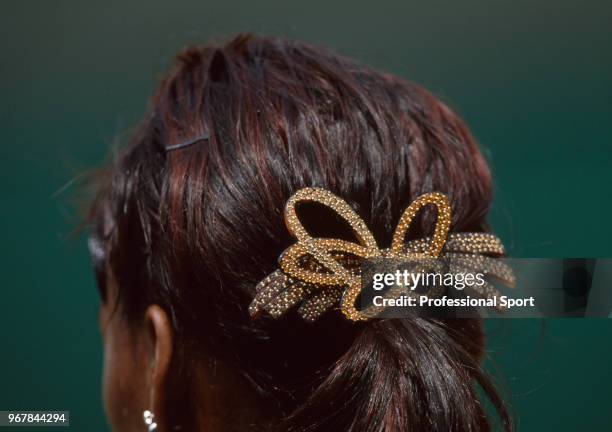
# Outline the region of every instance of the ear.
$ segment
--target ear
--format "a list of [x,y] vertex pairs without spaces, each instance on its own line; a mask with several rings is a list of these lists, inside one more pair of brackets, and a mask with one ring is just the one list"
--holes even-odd
[[150,349],[150,371],[148,372],[150,393],[149,398],[149,408],[155,415],[155,419],[158,424],[164,420],[165,416],[166,387],[170,370],[173,351],[173,332],[171,324],[167,314],[160,306],[153,304],[148,307],[145,313],[145,324],[147,329]]

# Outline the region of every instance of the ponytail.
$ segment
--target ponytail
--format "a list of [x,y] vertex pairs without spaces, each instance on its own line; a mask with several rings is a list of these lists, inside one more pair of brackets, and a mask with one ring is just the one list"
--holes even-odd
[[[396,319],[375,321],[366,325],[349,350],[333,365],[329,374],[312,394],[310,398],[281,424],[278,430],[308,432],[333,431],[364,432],[427,431],[487,431],[491,428],[484,408],[477,394],[476,386],[480,387],[497,411],[503,430],[512,431],[512,421],[502,401],[480,365],[481,349],[483,336],[480,323],[476,320],[446,322],[416,318],[411,320]],[[460,329],[452,329],[455,323]]]

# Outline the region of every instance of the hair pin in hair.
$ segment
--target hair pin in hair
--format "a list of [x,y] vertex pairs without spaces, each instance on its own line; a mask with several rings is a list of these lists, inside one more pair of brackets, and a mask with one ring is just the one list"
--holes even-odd
[[188,147],[198,143],[202,141],[205,141],[210,139],[210,133],[207,131],[200,136],[190,140],[177,144],[168,146],[164,148],[166,152],[172,151]]
[[[449,233],[451,218],[451,209],[447,196],[436,192],[422,195],[410,204],[403,213],[394,232],[390,249],[380,249],[367,225],[346,202],[327,190],[316,188],[306,188],[298,191],[288,200],[285,210],[285,221],[289,231],[298,241],[283,252],[279,261],[280,268],[269,275],[257,285],[255,297],[249,307],[249,313],[254,317],[264,310],[277,319],[293,306],[298,305],[298,313],[306,320],[313,321],[334,305],[339,303],[341,311],[347,319],[354,321],[368,320],[383,311],[372,306],[364,310],[358,310],[355,305],[361,290],[361,271],[360,264],[363,259],[376,258],[423,259],[447,258],[456,272],[480,266],[483,270],[510,286],[514,285],[514,276],[510,268],[495,258],[504,254],[504,249],[500,239],[493,234],[485,233]],[[358,240],[354,242],[332,238],[314,238],[307,232],[296,212],[296,205],[303,202],[316,202],[329,208],[347,222]],[[406,234],[414,217],[425,205],[434,205],[437,209],[437,220],[433,236],[405,242]],[[496,290],[488,283],[483,288],[483,295],[489,295]]]

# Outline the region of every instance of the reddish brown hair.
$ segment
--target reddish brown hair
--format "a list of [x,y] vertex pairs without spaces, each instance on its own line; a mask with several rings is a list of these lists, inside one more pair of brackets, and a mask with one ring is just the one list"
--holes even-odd
[[[225,45],[185,49],[157,90],[148,113],[131,141],[108,170],[91,213],[95,235],[103,242],[105,255],[99,274],[102,282],[108,267],[120,286],[120,309],[129,319],[140,319],[146,306],[154,302],[166,309],[172,321],[179,349],[174,358],[178,384],[170,422],[194,431],[193,418],[198,406],[187,379],[196,359],[223,366],[246,384],[261,415],[247,420],[265,430],[300,431],[487,431],[490,424],[475,390],[479,385],[495,407],[506,430],[512,426],[502,402],[480,367],[484,338],[479,320],[377,320],[363,324],[349,323],[335,310],[313,324],[304,323],[293,311],[281,319],[249,318],[247,311],[257,282],[276,268],[278,255],[292,243],[282,221],[283,206],[292,193],[305,186],[325,187],[349,202],[366,222],[381,245],[387,245],[402,210],[419,194],[436,190],[449,195],[453,210],[452,231],[486,231],[486,217],[491,201],[491,180],[487,165],[464,123],[446,106],[421,87],[359,65],[320,48],[281,39],[240,36]],[[425,211],[411,235],[422,236],[432,231],[434,214]],[[200,136],[209,131],[211,139],[168,153],[165,148]],[[337,222],[328,219],[323,225],[333,233]]]

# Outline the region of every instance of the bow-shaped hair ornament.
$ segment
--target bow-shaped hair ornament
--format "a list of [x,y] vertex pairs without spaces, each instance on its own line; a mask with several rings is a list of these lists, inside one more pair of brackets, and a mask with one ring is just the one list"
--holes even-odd
[[[447,196],[437,192],[421,195],[408,206],[401,216],[392,238],[391,246],[387,249],[380,249],[366,224],[346,202],[329,191],[318,188],[305,188],[296,192],[288,201],[285,208],[285,221],[289,231],[298,241],[285,250],[279,260],[280,268],[257,284],[255,297],[249,307],[250,316],[255,316],[264,310],[277,319],[293,306],[301,302],[298,311],[305,320],[312,321],[339,301],[342,312],[347,319],[355,321],[367,320],[373,316],[371,311],[359,311],[355,305],[361,291],[361,280],[360,263],[363,259],[382,258],[417,259],[437,258],[442,254],[450,259],[452,269],[456,271],[467,268],[473,269],[477,263],[478,268],[510,284],[514,283],[512,272],[504,265],[484,255],[500,256],[504,254],[503,244],[496,236],[486,233],[461,233],[449,235],[451,209]],[[308,233],[297,215],[296,206],[303,202],[316,202],[331,209],[347,222],[359,242],[354,242],[332,238],[315,238]],[[437,207],[437,219],[435,229],[432,237],[405,242],[405,236],[415,215],[424,207],[431,204]],[[487,282],[480,293],[490,297],[495,291]]]

